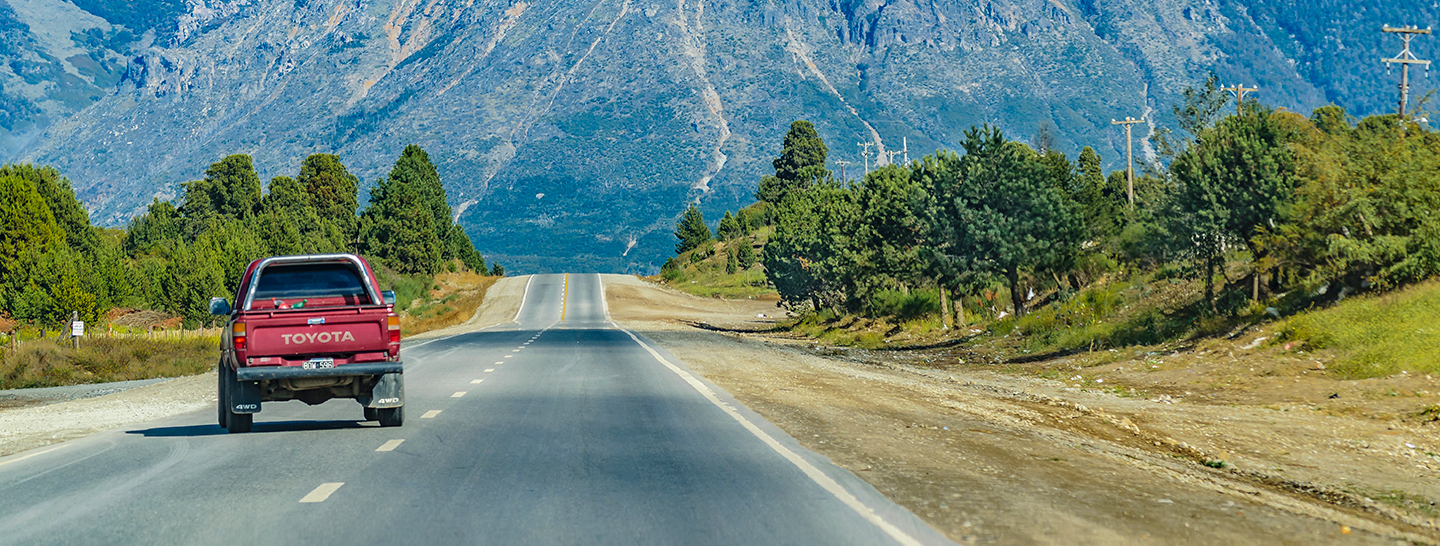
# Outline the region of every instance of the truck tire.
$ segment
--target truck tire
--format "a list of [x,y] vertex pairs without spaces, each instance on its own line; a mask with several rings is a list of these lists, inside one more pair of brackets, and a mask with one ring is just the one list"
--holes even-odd
[[378,416],[376,408],[363,407],[365,421],[378,421]]
[[228,367],[222,358],[217,367],[217,413],[218,425],[222,428],[228,428],[227,418],[228,414],[227,410],[228,406],[227,387],[227,377]]
[[403,425],[404,415],[404,406],[392,408],[383,408],[375,409],[377,419],[382,427],[398,427]]
[[230,394],[232,390],[238,386],[232,369],[228,366],[222,366],[223,376],[221,380],[220,397],[224,404],[222,408],[224,427],[230,433],[245,433],[251,431],[253,422],[253,414],[237,414],[233,412]]

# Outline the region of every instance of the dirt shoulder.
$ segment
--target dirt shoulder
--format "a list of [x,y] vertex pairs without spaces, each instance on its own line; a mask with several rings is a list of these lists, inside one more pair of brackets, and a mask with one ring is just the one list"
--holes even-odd
[[[0,457],[137,423],[214,407],[216,376],[212,371],[199,375],[172,379],[157,383],[101,384],[59,388],[1,391],[0,402],[11,400],[11,404],[0,404]],[[475,331],[489,326],[510,322],[519,308],[527,277],[513,277],[499,280],[487,290],[483,303],[466,323],[407,337],[416,341]],[[124,389],[118,392],[70,400],[61,395],[26,391],[87,391],[103,392],[112,389]]]
[[89,435],[98,432],[137,423],[207,408],[214,408],[216,379],[213,371],[204,374],[174,379],[97,397],[65,401],[46,405],[0,410],[0,457]]
[[1440,528],[1431,502],[1440,497],[1440,461],[1434,428],[1292,408],[1280,410],[1171,397],[1142,398],[1019,373],[934,366],[927,358],[895,351],[842,351],[766,334],[706,331],[692,326],[696,322],[737,329],[763,330],[772,322],[755,315],[777,313],[773,302],[733,301],[696,298],[625,276],[606,276],[607,298],[613,319],[655,340],[694,369],[815,451],[846,467],[953,539],[963,543],[1231,543],[1440,542]]

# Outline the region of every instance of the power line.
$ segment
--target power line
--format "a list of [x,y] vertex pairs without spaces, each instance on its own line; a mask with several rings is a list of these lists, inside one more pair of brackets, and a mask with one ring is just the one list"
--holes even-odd
[[1430,28],[1420,29],[1414,26],[1392,27],[1386,25],[1381,29],[1385,33],[1394,33],[1400,35],[1404,43],[1402,51],[1394,58],[1382,58],[1381,62],[1387,63],[1387,71],[1395,64],[1400,64],[1402,68],[1402,76],[1400,86],[1399,117],[1405,119],[1409,90],[1408,68],[1412,64],[1424,65],[1428,71],[1430,61],[1417,59],[1410,49],[1410,42],[1415,35],[1427,35],[1431,34]]
[[1127,157],[1127,177],[1129,205],[1133,209],[1134,203],[1134,182],[1133,159],[1132,125],[1144,122],[1141,120],[1137,120],[1127,116],[1123,121],[1112,120],[1112,125],[1123,125],[1126,133],[1127,147],[1126,151]]

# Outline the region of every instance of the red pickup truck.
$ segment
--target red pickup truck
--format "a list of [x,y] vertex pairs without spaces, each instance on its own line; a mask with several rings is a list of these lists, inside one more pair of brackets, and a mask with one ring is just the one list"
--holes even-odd
[[334,398],[353,398],[363,406],[366,420],[378,421],[383,426],[403,425],[403,366],[399,358],[400,334],[398,315],[393,311],[394,292],[382,291],[369,264],[357,255],[345,254],[270,257],[251,262],[240,281],[233,308],[225,298],[211,298],[210,313],[229,317],[223,334],[218,376],[218,420],[231,433],[248,432],[264,401],[299,400],[313,406]]

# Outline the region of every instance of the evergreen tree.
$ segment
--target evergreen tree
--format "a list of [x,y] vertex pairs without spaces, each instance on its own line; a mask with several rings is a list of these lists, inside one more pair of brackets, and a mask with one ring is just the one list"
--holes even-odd
[[493,276],[504,277],[506,274],[505,268],[501,264],[497,263],[492,263],[491,275]]
[[1227,117],[1213,129],[1203,131],[1196,143],[1178,156],[1172,166],[1172,172],[1180,187],[1176,203],[1180,213],[1174,217],[1178,247],[1199,262],[1205,284],[1205,297],[1211,311],[1215,312],[1214,274],[1223,264],[1223,253],[1227,244],[1240,244],[1251,248],[1252,255],[1259,256],[1260,249],[1254,246],[1254,238],[1264,227],[1284,220],[1287,204],[1292,198],[1296,178],[1294,154],[1287,144],[1291,134],[1275,120],[1273,111],[1262,107],[1252,101],[1246,104],[1241,115]]
[[785,137],[781,156],[773,160],[772,164],[776,171],[775,176],[765,176],[762,180],[755,196],[757,200],[775,204],[781,203],[790,192],[807,188],[819,181],[828,179],[831,174],[825,167],[828,153],[828,149],[811,122],[801,120],[793,122]]
[[731,244],[727,249],[726,274],[735,274],[739,269],[738,250],[735,245]]
[[742,269],[748,270],[754,265],[757,257],[753,248],[752,242],[748,237],[744,237],[738,240],[737,259],[737,265]]
[[31,183],[50,208],[58,226],[65,232],[67,245],[86,254],[93,254],[98,250],[100,243],[98,232],[91,224],[87,212],[82,204],[77,198],[69,180],[52,167],[37,167],[27,164],[7,164],[0,168],[0,176],[12,175],[25,179]]
[[45,200],[30,181],[16,175],[2,175],[0,179],[0,285],[6,285],[13,290],[23,285],[17,277],[23,273],[18,260],[24,251],[49,247],[55,243],[63,243],[66,235],[56,221]]
[[358,178],[351,174],[341,162],[338,156],[330,154],[312,154],[303,161],[297,180],[311,200],[312,205],[321,218],[336,223],[345,233],[354,233],[357,225],[357,207]]
[[1055,180],[1056,172],[1043,158],[1023,144],[1010,141],[997,129],[987,126],[968,130],[963,144],[966,154],[959,158],[946,158],[936,164],[937,168],[952,171],[938,175],[937,202],[930,217],[935,218],[934,246],[939,265],[957,278],[973,275],[995,276],[1005,279],[1011,291],[1013,308],[1017,316],[1025,314],[1025,293],[1021,273],[1049,267],[1073,255],[1081,237],[1083,214],[1061,189],[1065,182]]
[[676,247],[677,254],[683,253],[698,247],[710,241],[712,237],[710,230],[706,225],[702,214],[696,205],[692,203],[679,220],[674,234],[679,241]]
[[249,155],[236,154],[227,157],[209,167],[203,180],[187,182],[183,186],[184,193],[179,210],[187,220],[200,221],[216,215],[234,218],[245,218],[257,212],[261,201],[261,185]]
[[743,229],[739,221],[727,210],[721,220],[717,229],[717,233],[721,241],[728,241],[743,234]]
[[776,209],[775,229],[762,252],[762,260],[767,278],[776,288],[785,304],[793,308],[807,303],[815,310],[840,307],[848,299],[847,288],[853,285],[859,250],[853,228],[860,218],[854,193],[834,183],[826,183],[790,193]]
[[857,284],[852,292],[855,297],[867,303],[877,291],[920,285],[930,270],[922,252],[932,228],[923,216],[931,199],[920,178],[909,168],[890,165],[870,172],[857,190],[858,194],[860,220],[856,234],[862,267],[856,273]]

